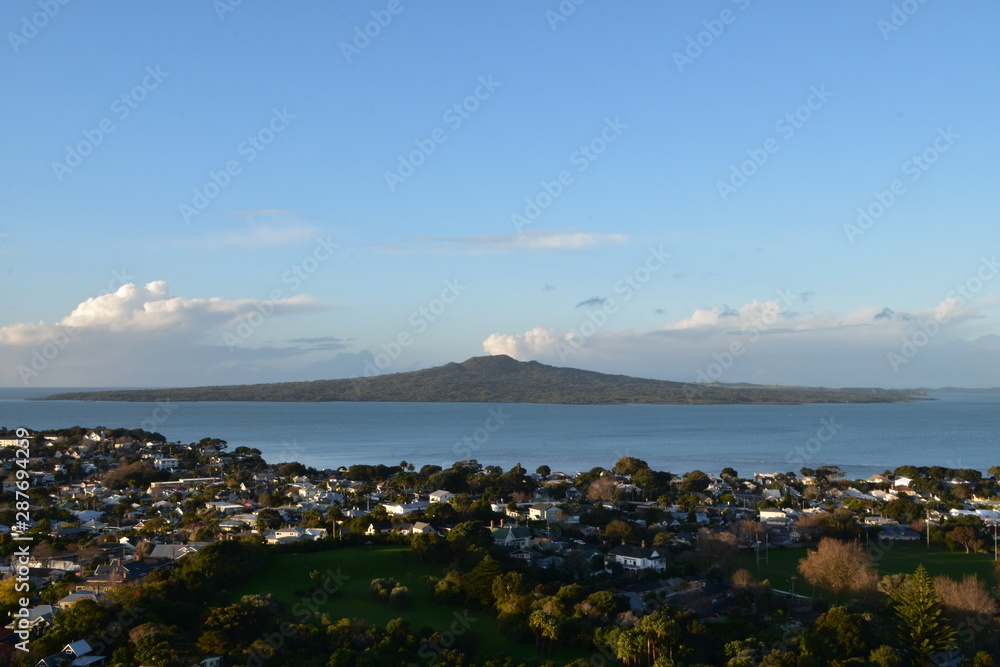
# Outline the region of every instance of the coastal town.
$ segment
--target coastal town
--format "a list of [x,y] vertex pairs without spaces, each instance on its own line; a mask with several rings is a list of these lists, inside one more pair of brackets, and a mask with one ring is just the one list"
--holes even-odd
[[[720,473],[655,471],[640,458],[625,456],[588,471],[510,468],[459,460],[449,468],[405,462],[317,470],[296,462],[266,463],[258,450],[208,437],[186,445],[140,429],[75,427],[53,431],[0,430],[0,462],[4,470],[0,519],[0,604],[8,621],[0,636],[0,660],[7,664],[56,666],[446,664],[816,665],[993,664],[998,640],[995,563],[1000,515],[1000,466],[986,470],[904,466],[861,480],[849,480],[834,466],[743,476],[730,467]],[[912,600],[922,585],[934,603],[922,610],[933,623],[923,636],[899,631],[897,625],[919,610]],[[423,615],[455,619],[442,626],[422,625]],[[303,567],[306,558],[329,565],[322,570]],[[180,612],[159,603],[170,594]]]

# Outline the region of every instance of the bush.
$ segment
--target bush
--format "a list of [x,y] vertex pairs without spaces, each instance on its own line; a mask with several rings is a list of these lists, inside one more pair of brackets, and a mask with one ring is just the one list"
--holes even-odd
[[385,602],[390,600],[390,596],[394,589],[399,588],[399,584],[395,579],[387,578],[378,578],[372,580],[370,587],[371,593],[376,602]]
[[411,601],[411,597],[407,587],[400,585],[398,585],[391,590],[388,599],[389,603],[393,608],[400,609],[407,607]]

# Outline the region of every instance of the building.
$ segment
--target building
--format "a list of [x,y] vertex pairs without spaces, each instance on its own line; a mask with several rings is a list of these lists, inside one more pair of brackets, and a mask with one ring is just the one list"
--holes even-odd
[[620,563],[626,571],[636,571],[653,570],[659,572],[665,571],[666,565],[665,557],[657,549],[646,547],[644,541],[642,546],[636,546],[624,544],[614,547],[608,554],[609,561]]

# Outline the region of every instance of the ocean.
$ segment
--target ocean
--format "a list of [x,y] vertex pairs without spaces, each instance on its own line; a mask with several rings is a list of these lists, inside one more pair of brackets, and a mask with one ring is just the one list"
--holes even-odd
[[727,406],[649,405],[585,406],[522,404],[434,403],[304,403],[182,402],[170,404],[25,400],[67,389],[0,389],[0,426],[43,430],[75,426],[143,428],[163,434],[171,442],[194,442],[208,436],[227,440],[230,450],[241,445],[259,449],[268,462],[297,461],[320,469],[359,464],[432,464],[445,466],[467,458],[508,469],[518,462],[531,471],[542,464],[571,475],[597,466],[610,467],[625,454],[646,460],[653,469],[682,473],[696,469],[716,473],[729,466],[745,477],[755,472],[784,472],[836,464],[851,478],[865,477],[906,464],[985,470],[1000,463],[1000,394],[930,394],[936,400],[889,404],[821,404],[790,406],[738,405]]

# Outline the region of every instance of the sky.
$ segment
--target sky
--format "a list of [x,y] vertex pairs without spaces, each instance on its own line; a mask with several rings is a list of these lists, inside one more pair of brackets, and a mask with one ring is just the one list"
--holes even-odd
[[419,2],[411,0],[323,3],[285,0],[134,3],[11,0],[0,5],[0,71],[6,124],[0,160],[0,387],[165,387],[324,379],[411,371],[488,354],[657,379],[833,386],[923,387],[1000,385],[1000,274],[997,212],[988,208],[1000,175],[997,100],[1000,89],[1000,5],[983,1],[765,3],[758,0],[695,2]]

